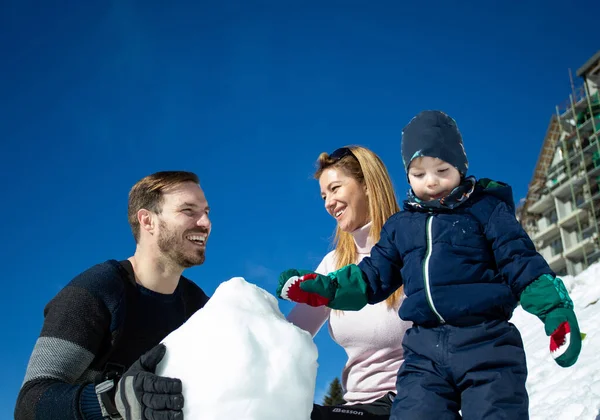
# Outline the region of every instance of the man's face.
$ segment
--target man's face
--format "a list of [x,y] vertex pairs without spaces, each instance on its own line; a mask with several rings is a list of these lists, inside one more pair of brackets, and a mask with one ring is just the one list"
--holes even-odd
[[186,182],[171,189],[163,194],[162,212],[158,216],[158,228],[157,245],[161,252],[175,263],[184,268],[200,265],[205,261],[205,255],[206,243],[211,230],[211,223],[209,217],[209,207],[203,191],[200,186],[192,182]]

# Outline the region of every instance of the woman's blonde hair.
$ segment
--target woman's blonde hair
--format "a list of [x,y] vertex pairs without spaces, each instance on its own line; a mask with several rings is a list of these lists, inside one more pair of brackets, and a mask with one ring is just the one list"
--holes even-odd
[[[366,186],[369,212],[371,223],[369,236],[375,244],[379,241],[381,229],[388,218],[399,211],[399,207],[390,176],[385,166],[379,157],[369,149],[359,146],[345,146],[352,152],[343,154],[341,158],[333,158],[327,153],[321,153],[318,158],[316,171],[314,177],[318,180],[326,169],[339,169],[346,175],[352,177],[360,184]],[[356,263],[358,254],[353,237],[350,232],[344,232],[337,225],[333,243],[335,247],[336,270],[346,265]],[[403,288],[401,287],[386,299],[388,307],[397,309]]]

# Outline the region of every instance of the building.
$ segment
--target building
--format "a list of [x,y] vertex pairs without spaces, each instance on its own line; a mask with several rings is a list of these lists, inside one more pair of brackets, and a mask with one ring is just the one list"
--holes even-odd
[[600,50],[577,71],[578,82],[574,83],[571,75],[572,93],[565,105],[556,107],[556,113],[551,118],[528,191],[517,212],[518,218],[552,269],[559,275],[576,275],[593,263],[600,260],[600,64]]

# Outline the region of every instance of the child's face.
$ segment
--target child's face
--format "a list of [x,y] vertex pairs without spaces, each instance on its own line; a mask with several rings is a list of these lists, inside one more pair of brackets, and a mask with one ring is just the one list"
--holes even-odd
[[418,198],[424,201],[428,201],[445,197],[456,187],[460,184],[461,178],[460,174],[456,168],[441,159],[429,157],[420,157],[413,160],[410,164],[408,173],[409,181],[413,191]]

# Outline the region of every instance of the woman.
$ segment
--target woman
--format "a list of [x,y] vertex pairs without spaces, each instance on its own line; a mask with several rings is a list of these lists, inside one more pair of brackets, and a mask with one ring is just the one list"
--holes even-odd
[[[315,405],[311,419],[375,418],[388,419],[394,394],[397,371],[403,361],[402,338],[411,324],[400,319],[397,312],[403,298],[403,292],[400,288],[385,301],[375,305],[369,305],[357,312],[332,311],[326,307],[313,307],[302,304],[296,305],[287,317],[289,321],[315,336],[325,322],[329,320],[329,332],[334,341],[344,348],[349,357],[342,373],[345,405],[340,407],[324,407]],[[351,263],[357,263],[370,254],[371,249],[378,240],[382,226],[389,217],[400,210],[387,169],[377,155],[368,149],[357,146],[339,148],[331,154],[323,153],[318,158],[315,177],[319,182],[326,210],[337,222],[335,241],[335,249],[326,255],[315,271],[326,274]]]

